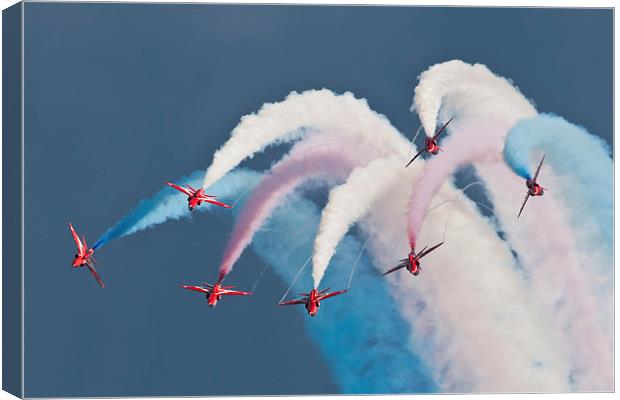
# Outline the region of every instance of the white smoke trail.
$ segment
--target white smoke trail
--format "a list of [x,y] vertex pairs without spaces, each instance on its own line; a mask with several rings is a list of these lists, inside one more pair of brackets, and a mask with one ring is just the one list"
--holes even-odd
[[532,105],[509,80],[495,75],[484,65],[480,64],[471,65],[459,60],[453,60],[433,65],[419,76],[419,83],[416,87],[411,111],[417,111],[427,136],[433,136],[441,110],[443,120],[453,117],[457,120],[462,117],[474,119],[478,117],[492,117],[511,125],[524,116],[536,116],[536,110]]
[[[566,390],[567,362],[546,333],[550,328],[539,314],[530,310],[524,280],[518,273],[509,250],[471,207],[458,207],[454,225],[464,222],[468,229],[474,225],[483,233],[474,232],[473,239],[468,231],[459,232],[459,237],[450,237],[448,244],[451,248],[441,265],[450,264],[459,267],[442,275],[423,295],[433,315],[440,315],[439,319],[420,319],[417,313],[411,313],[411,304],[402,300],[404,309],[416,330],[415,341],[419,341],[419,330],[428,329],[426,338],[438,344],[430,351],[426,343],[417,347],[417,351],[426,351],[428,363],[435,365],[440,358],[436,358],[443,351],[443,364],[436,369],[452,372],[438,377],[446,389],[459,391],[465,388],[482,391]],[[364,214],[367,209],[364,203],[372,201],[376,193],[387,193],[375,208],[391,213],[404,207],[392,204],[401,187],[408,187],[412,176],[419,175],[422,164],[405,170],[397,159],[378,159],[363,167],[358,167],[349,177],[346,183],[332,190],[323,215],[336,221],[322,220],[321,225],[336,225],[339,234]],[[369,224],[373,239],[377,236],[388,240],[386,248],[400,237],[405,237],[404,233],[392,237],[389,233],[394,223],[394,215],[384,215],[382,219]],[[442,239],[445,213],[437,212],[441,221],[433,225],[433,243]],[[425,259],[425,271],[434,270],[440,265],[434,261],[443,252],[439,252],[432,258]],[[395,292],[400,299],[411,299],[411,287],[405,285]],[[483,354],[490,343],[500,350],[486,356],[484,362],[476,360],[476,354]],[[488,247],[486,252],[472,254],[470,248],[480,248],[476,239],[481,237]],[[511,358],[511,371],[497,370],[497,364]],[[439,199],[453,197],[457,194],[448,184]],[[343,214],[327,211],[338,203]],[[462,250],[452,248],[453,239],[462,244]],[[326,246],[336,246],[339,240],[334,236]],[[451,296],[457,291],[453,285],[460,285],[460,297]],[[451,315],[451,323],[446,323],[445,315]],[[443,285],[439,279],[454,282]],[[349,202],[352,210],[345,208]],[[405,245],[401,253],[407,253]],[[489,311],[488,303],[494,305]],[[471,287],[476,293],[470,294]],[[507,300],[507,305],[499,300]]]
[[345,183],[331,190],[329,196],[328,203],[323,210],[317,235],[314,243],[313,262],[313,273],[314,287],[318,288],[331,259],[335,252],[336,248],[349,229],[351,225],[364,216],[379,196],[385,193],[385,189],[392,180],[400,175],[395,172],[403,170],[402,158],[397,156],[388,158],[376,159],[365,166],[357,167],[350,175]]
[[[269,174],[264,177],[253,191],[235,224],[232,235],[224,252],[222,262],[219,268],[219,279],[222,280],[230,271],[245,249],[251,242],[254,235],[268,218],[280,202],[294,189],[310,179],[322,177],[339,180],[345,178],[354,166],[368,162],[374,152],[372,148],[359,143],[352,143],[348,138],[336,135],[321,134],[296,145],[286,157],[272,167]],[[357,146],[357,148],[343,153],[342,148],[351,148]]]
[[[612,390],[613,383],[612,333],[600,323],[602,318],[600,310],[609,310],[610,297],[598,302],[593,290],[595,283],[588,267],[588,255],[578,253],[574,235],[567,224],[570,216],[560,201],[555,200],[551,190],[528,206],[527,213],[517,220],[516,215],[525,190],[522,180],[517,179],[504,163],[480,163],[477,174],[485,181],[498,218],[529,277],[535,296],[532,301],[545,306],[556,323],[555,328],[558,341],[563,340],[568,354],[572,355],[573,367],[571,374],[576,390],[585,391]],[[541,175],[545,177],[545,184],[552,185],[559,181],[549,168],[543,167]],[[562,190],[559,184],[553,188]]]
[[[266,104],[255,114],[245,115],[231,133],[231,137],[214,155],[213,160],[206,172],[203,187],[209,187],[244,160],[263,150],[270,145],[296,140],[309,133],[336,130],[351,137],[360,138],[372,145],[379,151],[401,151],[409,148],[409,144],[389,122],[384,116],[371,110],[365,99],[358,99],[350,92],[338,95],[327,89],[311,90],[301,93],[291,92],[283,102]],[[377,135],[380,130],[384,135]]]
[[[413,322],[415,331],[411,338],[413,347],[435,370],[437,380],[445,392],[483,392],[568,391],[568,361],[561,350],[547,333],[551,328],[537,307],[532,307],[525,281],[519,273],[509,249],[497,236],[493,228],[480,217],[471,201],[461,195],[448,227],[445,245],[424,259],[422,263],[423,272],[415,278],[405,272],[397,272],[385,278],[392,284],[406,318]],[[384,192],[390,195],[382,197],[381,204],[373,207],[367,219],[362,222],[363,229],[372,237],[370,244],[376,263],[386,270],[409,251],[406,218],[392,219],[394,210],[405,210],[412,189],[411,185],[405,185],[408,176],[404,170]],[[433,244],[443,240],[447,212],[448,205],[428,212],[419,239],[425,243]],[[435,198],[439,202],[455,198],[455,192],[445,183]],[[391,217],[393,222],[384,223]],[[457,230],[451,227],[466,227]]]
[[[460,293],[468,296],[463,298],[452,296],[453,287],[435,281],[422,293],[428,302],[422,304],[416,294],[427,282],[419,280],[389,278],[404,284],[395,287],[394,296],[399,300],[413,328],[412,336],[405,336],[418,351],[425,354],[439,381],[444,383],[445,390],[465,391],[469,388],[491,391],[502,390],[562,390],[566,388],[561,360],[545,332],[545,321],[537,316],[537,310],[524,314],[527,307],[521,281],[512,279],[512,259],[508,251],[483,218],[470,205],[469,209],[458,207],[453,214],[454,222],[474,225],[483,232],[487,232],[489,252],[501,255],[489,256],[489,262],[470,253],[480,238],[465,234],[457,238],[465,256],[442,256],[446,251],[438,251],[424,260],[425,272],[437,270],[445,262],[459,269],[440,278],[449,281],[454,276],[466,283]],[[365,101],[355,99],[352,95],[337,96],[326,90],[291,95],[285,102],[268,106],[256,115],[244,118],[227,144],[222,147],[206,174],[205,187],[209,185],[243,160],[269,144],[301,137],[307,132],[325,132],[331,127],[356,140],[370,143],[377,149],[377,157],[402,157],[404,164],[410,144],[381,116],[369,109]],[[385,224],[386,218],[372,220],[376,223],[374,231],[368,230],[378,243],[373,245],[378,255],[387,253],[394,241],[406,241],[405,218],[400,219],[400,224]],[[402,193],[403,188],[411,189],[406,177],[420,172],[421,164],[402,171],[405,176],[388,190],[389,197],[380,211],[390,209],[392,220],[395,212],[405,210],[409,192]],[[445,200],[455,198],[458,192],[449,184],[438,198]],[[505,291],[510,301],[508,308],[499,302]],[[484,285],[477,284],[477,269],[483,271]],[[436,231],[437,235],[443,235],[444,221]],[[542,371],[532,372],[532,366],[543,365]],[[482,353],[486,358],[479,362],[475,357]],[[476,293],[468,293],[468,287],[473,287]],[[486,301],[490,299],[496,302],[488,306]],[[419,311],[420,303],[424,306],[424,312]],[[498,349],[490,354],[489,347]],[[498,369],[496,365],[503,365],[503,371]],[[410,309],[412,300],[416,308]],[[342,148],[344,155],[349,148]],[[426,238],[424,230],[421,237]]]
[[[610,390],[613,386],[611,350],[611,336],[602,330],[597,315],[592,315],[592,311],[597,309],[596,299],[587,283],[590,278],[583,268],[584,256],[576,252],[573,234],[565,223],[569,218],[558,202],[553,199],[552,193],[528,205],[528,214],[517,221],[516,213],[525,193],[523,181],[510,172],[503,162],[482,162],[473,158],[479,176],[485,181],[489,195],[494,202],[496,214],[511,243],[530,277],[530,284],[534,292],[532,299],[539,306],[544,306],[550,320],[554,321],[553,337],[571,357],[572,367],[570,378],[577,390]],[[515,88],[508,88],[508,82],[493,75],[488,69],[453,61],[439,66],[432,67],[423,75],[417,88],[414,102],[427,131],[432,133],[439,110],[445,115],[455,115],[462,123],[486,118],[501,119],[509,127],[520,119],[534,115],[535,111]],[[545,177],[545,182],[555,182],[554,173],[544,167],[541,175]],[[464,84],[451,87],[450,83],[468,81]],[[503,139],[507,131],[496,132]],[[471,77],[472,71],[477,68],[475,79]]]

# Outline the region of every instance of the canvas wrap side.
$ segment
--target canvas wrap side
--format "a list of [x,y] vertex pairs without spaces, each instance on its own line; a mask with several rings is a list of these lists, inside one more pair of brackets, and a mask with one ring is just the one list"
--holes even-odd
[[2,221],[3,235],[2,269],[3,301],[2,307],[3,327],[2,376],[3,390],[18,397],[23,397],[22,388],[22,256],[22,211],[23,204],[22,189],[22,23],[23,3],[20,2],[4,10],[2,14],[3,22],[3,88],[2,92],[3,106],[2,142],[3,146],[2,162],[3,194],[3,217]]

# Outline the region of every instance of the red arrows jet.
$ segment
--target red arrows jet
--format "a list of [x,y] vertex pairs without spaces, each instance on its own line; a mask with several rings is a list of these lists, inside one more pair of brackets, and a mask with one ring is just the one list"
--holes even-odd
[[100,286],[103,288],[104,284],[101,279],[94,267],[93,262],[97,262],[93,256],[94,250],[93,248],[88,249],[85,237],[83,236],[81,241],[71,223],[69,223],[70,230],[75,243],[77,247],[77,252],[74,257],[72,264],[72,268],[79,268],[85,266],[87,266],[89,270]]
[[225,295],[250,295],[253,293],[240,291],[230,290],[235,286],[222,286],[220,281],[213,285],[203,282],[201,286],[184,285],[180,287],[182,288],[200,292],[205,294],[208,301],[208,305],[212,308],[216,306],[218,301]]
[[434,155],[437,155],[439,151],[444,151],[438,146],[437,140],[440,135],[445,129],[452,120],[454,118],[450,118],[435,134],[432,138],[426,137],[425,140],[425,147],[416,154],[409,162],[406,166],[407,167],[418,157],[423,153],[427,152]]
[[421,269],[419,260],[441,246],[445,242],[442,242],[428,249],[427,248],[428,246],[424,247],[420,253],[416,254],[412,249],[407,258],[400,260],[399,265],[383,273],[383,276],[387,275],[400,269],[405,268],[412,274],[415,276],[419,275]]
[[293,300],[277,303],[281,306],[288,305],[300,304],[304,304],[307,311],[310,316],[313,317],[317,314],[320,306],[320,302],[325,299],[342,294],[347,292],[347,290],[341,290],[330,293],[326,293],[330,288],[320,291],[316,289],[312,289],[310,293],[301,293],[301,298]]
[[518,214],[518,218],[519,218],[530,196],[540,196],[544,195],[544,190],[549,190],[539,185],[536,181],[538,177],[541,167],[544,161],[545,156],[544,154],[539,164],[535,174],[533,178],[526,180],[526,184],[528,191],[521,207]]
[[203,202],[207,202],[215,205],[227,208],[233,208],[229,205],[213,199],[217,196],[209,195],[205,193],[203,188],[197,190],[193,188],[187,183],[187,188],[185,188],[169,182],[166,182],[167,185],[183,193],[188,196],[188,207],[190,211],[192,211]]

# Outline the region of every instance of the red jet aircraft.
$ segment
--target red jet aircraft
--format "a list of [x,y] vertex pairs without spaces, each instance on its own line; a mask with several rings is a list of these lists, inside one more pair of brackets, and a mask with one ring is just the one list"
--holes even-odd
[[200,292],[205,294],[208,301],[208,305],[212,308],[216,306],[218,301],[225,295],[250,295],[253,293],[240,291],[230,290],[235,286],[222,286],[220,281],[213,285],[203,282],[201,286],[184,285],[180,287],[182,288]]
[[293,300],[277,303],[282,306],[285,305],[304,304],[307,311],[310,316],[313,317],[317,314],[320,306],[320,302],[325,299],[342,294],[347,292],[347,290],[341,290],[330,293],[326,293],[330,288],[320,291],[320,292],[316,289],[312,289],[310,293],[301,293],[301,298]]
[[71,223],[69,223],[70,230],[77,248],[77,252],[74,257],[72,264],[72,268],[79,268],[85,266],[87,266],[93,276],[101,287],[103,288],[104,284],[101,279],[94,267],[93,262],[97,262],[93,256],[94,250],[93,248],[88,249],[85,237],[83,235],[82,242],[73,227]]
[[527,179],[526,184],[528,191],[518,214],[518,218],[519,218],[530,196],[540,196],[544,195],[544,190],[548,190],[547,189],[539,185],[536,181],[540,171],[542,165],[545,157],[544,153],[542,158],[534,176],[532,179]]
[[442,242],[434,246],[429,249],[427,249],[428,246],[424,247],[420,253],[416,254],[412,249],[407,258],[400,260],[399,265],[389,270],[382,275],[384,276],[400,269],[405,268],[412,274],[415,276],[419,275],[421,269],[419,260],[441,246],[445,242]]
[[427,152],[434,155],[438,154],[439,151],[443,151],[438,144],[437,140],[440,135],[445,129],[452,120],[454,118],[450,118],[435,134],[432,138],[426,137],[425,140],[425,147],[416,154],[409,162],[406,166],[407,167],[418,157],[424,152]]
[[205,193],[203,188],[197,190],[193,188],[187,183],[187,188],[185,188],[169,182],[166,182],[167,185],[183,193],[188,196],[188,207],[190,211],[192,211],[203,202],[207,202],[215,205],[227,208],[233,208],[229,205],[213,199],[217,196],[209,195]]

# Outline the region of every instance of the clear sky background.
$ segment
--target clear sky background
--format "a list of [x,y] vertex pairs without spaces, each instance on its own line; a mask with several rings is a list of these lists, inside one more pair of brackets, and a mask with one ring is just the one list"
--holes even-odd
[[[232,217],[224,213],[196,215],[192,221],[178,221],[110,243],[97,254],[106,288],[100,290],[86,270],[73,271],[68,267],[75,249],[66,224],[70,221],[92,243],[141,199],[158,191],[164,182],[207,167],[215,150],[224,142],[242,115],[256,111],[263,103],[282,100],[289,92],[323,87],[367,98],[372,109],[386,115],[401,132],[411,134],[420,124],[409,110],[418,75],[432,64],[455,58],[485,64],[496,73],[511,79],[540,110],[556,113],[612,142],[612,48],[613,16],[611,10],[266,6],[26,3],[25,10],[25,121],[26,277],[25,396],[213,395],[335,393],[339,391],[321,354],[304,333],[301,310],[281,309],[274,306],[289,285],[267,270],[253,298],[230,298],[211,311],[199,295],[182,291],[177,285],[214,278],[226,238],[216,236],[230,232]],[[250,289],[264,264],[248,249],[229,279],[241,289]],[[270,166],[271,151],[245,164],[260,169]]]

